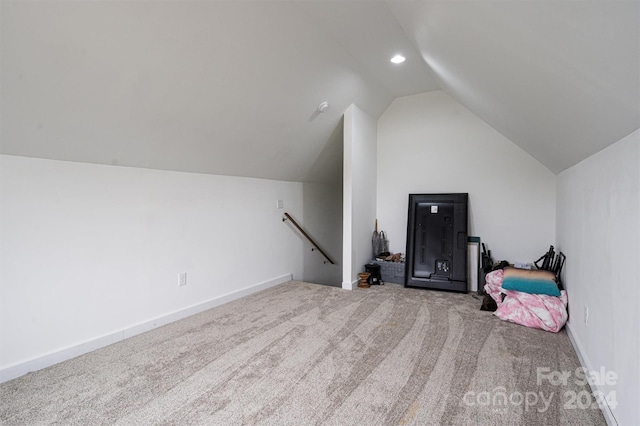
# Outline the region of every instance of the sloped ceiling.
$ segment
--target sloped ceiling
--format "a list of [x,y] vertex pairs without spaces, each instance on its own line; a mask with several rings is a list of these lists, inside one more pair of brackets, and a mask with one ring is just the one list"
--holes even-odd
[[[640,127],[640,15],[637,2],[325,2],[226,1],[122,2],[0,2],[1,33],[0,153],[105,164],[299,181],[336,181],[341,173],[341,115],[352,102],[376,118],[394,98],[442,88],[553,171],[559,172]],[[403,53],[408,60],[399,67],[388,62],[394,53]],[[330,103],[328,112],[320,115],[315,109],[322,100]]]
[[390,8],[409,36],[419,46],[422,56],[433,71],[440,86],[500,132],[554,172],[558,173],[640,128],[640,1],[476,1],[470,2],[454,1],[449,2],[390,2]]

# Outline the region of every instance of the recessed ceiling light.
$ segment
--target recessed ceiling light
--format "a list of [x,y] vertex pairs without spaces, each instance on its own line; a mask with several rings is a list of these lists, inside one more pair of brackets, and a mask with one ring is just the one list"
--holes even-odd
[[404,56],[397,54],[399,55],[395,55],[392,59],[391,57],[391,62],[395,64],[399,64],[404,62],[406,58]]

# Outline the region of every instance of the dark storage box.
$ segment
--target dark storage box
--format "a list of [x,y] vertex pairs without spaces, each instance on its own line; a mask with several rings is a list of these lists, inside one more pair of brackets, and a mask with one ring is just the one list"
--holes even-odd
[[388,282],[391,283],[404,284],[405,267],[405,263],[401,262],[395,262],[375,261],[375,263],[379,264],[381,268],[381,273],[382,281],[386,283]]

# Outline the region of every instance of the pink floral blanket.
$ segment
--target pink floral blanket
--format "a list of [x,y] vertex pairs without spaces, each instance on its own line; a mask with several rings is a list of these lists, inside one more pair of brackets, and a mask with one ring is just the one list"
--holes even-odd
[[[560,297],[526,293],[502,289],[503,270],[497,270],[487,274],[486,279],[485,291],[496,301],[498,308],[494,313],[498,318],[533,328],[554,332],[560,331],[567,321],[568,317],[567,306],[568,300],[566,291],[562,289]],[[505,293],[506,297],[502,300],[501,293]]]

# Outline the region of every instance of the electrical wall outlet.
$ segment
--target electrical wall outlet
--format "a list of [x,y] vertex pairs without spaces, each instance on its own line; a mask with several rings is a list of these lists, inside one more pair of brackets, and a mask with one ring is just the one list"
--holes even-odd
[[584,308],[584,324],[588,326],[589,322],[589,310],[587,305],[585,303]]
[[284,201],[282,200],[277,200],[277,208],[279,209],[283,209],[284,207]]
[[179,286],[185,286],[187,283],[187,273],[185,272],[181,272],[179,276]]

